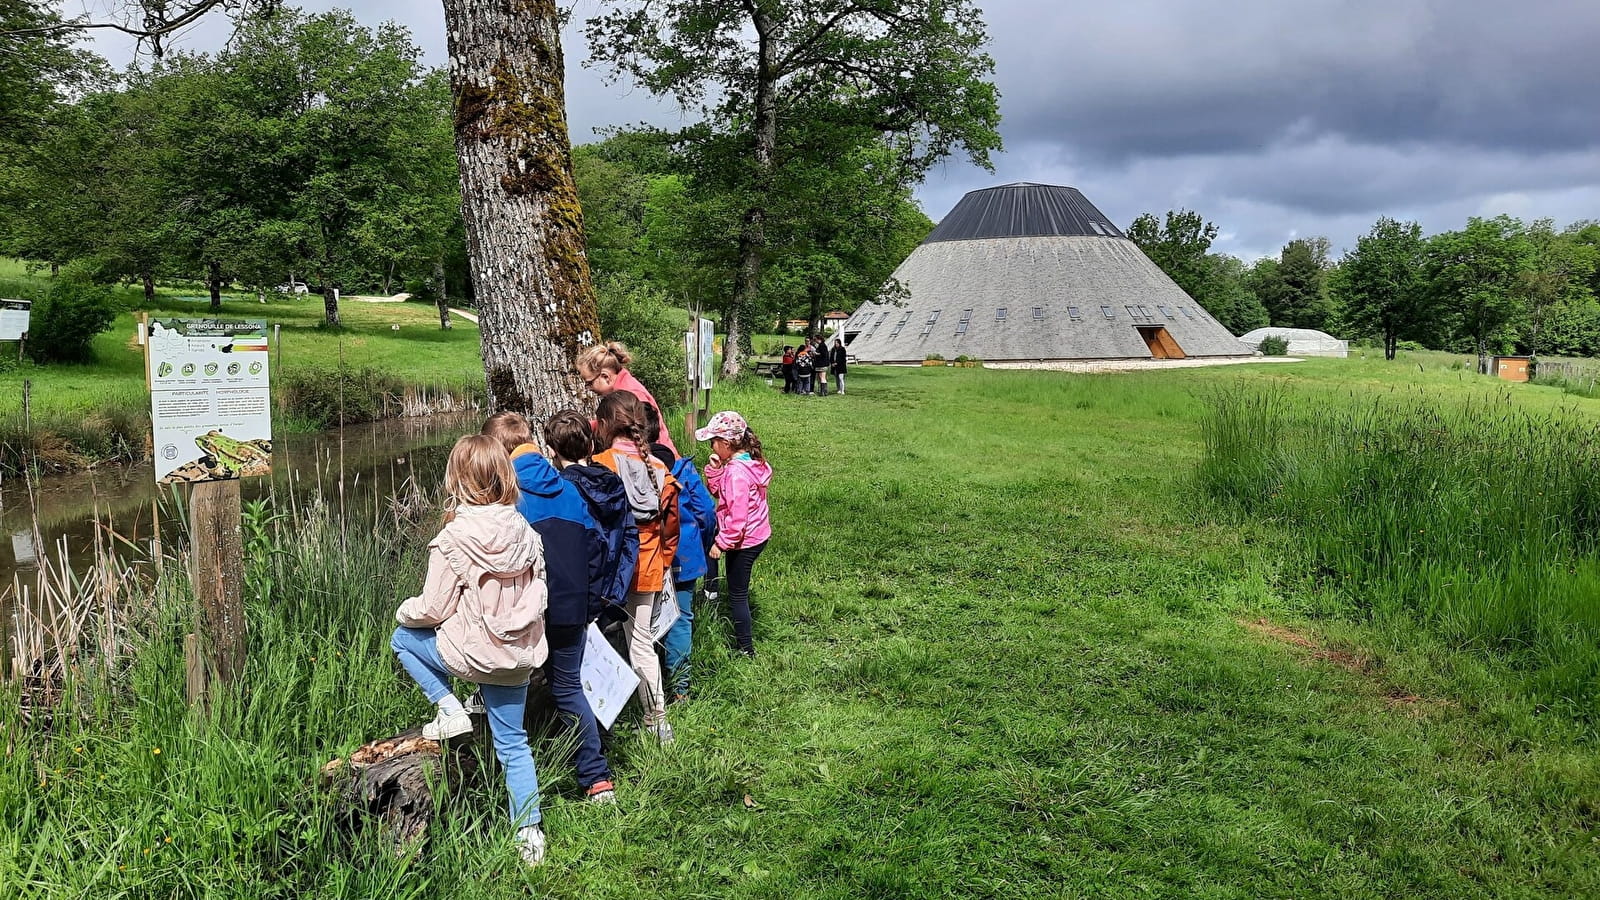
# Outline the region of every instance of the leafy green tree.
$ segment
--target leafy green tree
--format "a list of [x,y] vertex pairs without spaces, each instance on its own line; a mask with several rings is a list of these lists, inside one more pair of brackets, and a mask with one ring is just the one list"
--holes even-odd
[[1129,227],[1126,233],[1156,265],[1193,298],[1200,302],[1206,280],[1212,276],[1212,267],[1207,258],[1210,246],[1218,234],[1218,226],[1205,220],[1198,212],[1182,209],[1167,212],[1163,221],[1149,213],[1141,214]]
[[573,160],[575,182],[583,210],[588,255],[595,275],[629,272],[638,275],[637,253],[644,229],[644,215],[651,191],[651,175],[627,164],[607,159],[598,144],[574,148]]
[[1424,269],[1435,301],[1452,315],[1458,336],[1469,340],[1478,357],[1479,372],[1487,374],[1490,342],[1503,343],[1511,337],[1510,328],[1526,310],[1520,290],[1523,271],[1529,267],[1531,252],[1521,221],[1503,215],[1490,219],[1472,217],[1464,230],[1436,234],[1428,243]]
[[1199,288],[1199,293],[1191,295],[1219,322],[1235,335],[1240,335],[1269,324],[1269,315],[1249,285],[1247,266],[1237,257],[1224,254],[1208,254],[1206,258],[1207,268],[1206,276]]
[[[863,135],[887,135],[904,183],[918,181],[930,166],[962,147],[973,162],[988,167],[988,153],[999,147],[997,94],[988,79],[994,63],[982,50],[988,40],[979,9],[969,0],[924,3],[911,0],[765,0],[734,5],[714,0],[611,0],[611,11],[588,21],[593,59],[652,91],[703,111],[707,123],[688,132],[688,138],[719,148],[740,147],[738,162],[722,169],[732,191],[745,197],[738,237],[738,260],[724,324],[728,332],[723,374],[737,374],[750,337],[746,316],[758,297],[782,175],[791,165],[822,165],[866,144]],[[804,121],[818,141],[780,146],[787,118]]]
[[1400,222],[1386,217],[1380,219],[1344,258],[1337,278],[1333,279],[1331,287],[1343,310],[1345,323],[1359,335],[1378,335],[1382,338],[1386,359],[1394,360],[1399,340],[1417,338],[1430,320],[1429,295],[1422,280],[1425,246],[1420,225],[1415,222]]
[[[571,148],[566,124],[560,30],[567,16],[552,0],[444,0],[455,138],[473,290],[479,310],[487,384],[491,405],[533,413],[579,401],[582,384],[570,365],[578,352],[598,337],[593,290],[583,246],[582,221],[572,182]],[[89,22],[85,16],[65,25],[71,29],[111,26],[148,42],[160,61],[165,39],[215,9],[231,13],[241,22],[261,24],[262,14],[278,11],[278,0],[166,0],[126,6],[143,12],[141,22]],[[338,232],[353,227],[353,201],[326,179],[301,193],[315,202],[299,211],[317,216],[316,228],[292,242],[301,255],[317,259],[325,271],[340,246]],[[334,78],[325,89],[304,96],[310,104],[333,104],[366,86],[367,74],[387,63],[380,59],[371,66],[345,66],[350,78]],[[214,249],[206,266],[216,284],[220,267]],[[277,80],[258,83],[262,94],[277,95]],[[333,139],[351,137],[335,129],[318,137]],[[327,302],[330,319],[338,314],[330,296]],[[281,235],[285,231],[263,223],[264,231]],[[207,228],[194,230],[205,239]]]
[[1582,306],[1593,302],[1594,296],[1589,282],[1596,270],[1596,248],[1578,242],[1572,235],[1557,233],[1550,219],[1541,219],[1529,226],[1522,236],[1528,245],[1526,265],[1519,273],[1518,289],[1524,303],[1529,327],[1527,344],[1536,372],[1538,357],[1545,344],[1545,330],[1557,307],[1563,304]]
[[90,54],[73,48],[69,31],[51,30],[63,24],[61,17],[47,4],[18,0],[0,0],[0,252],[59,263],[59,258],[37,252],[39,232],[32,228],[28,206],[35,183],[27,169],[41,158],[35,150],[71,95],[92,89],[104,75],[104,62]]
[[1274,266],[1256,266],[1254,286],[1261,301],[1268,312],[1271,324],[1276,326],[1321,329],[1329,327],[1335,317],[1333,304],[1326,289],[1327,282],[1329,243],[1326,238],[1303,238],[1290,241],[1282,250]]
[[1241,334],[1268,323],[1266,314],[1247,279],[1244,264],[1234,257],[1210,253],[1209,249],[1218,232],[1217,226],[1204,220],[1198,212],[1184,209],[1167,212],[1161,221],[1149,213],[1140,215],[1128,228],[1126,235],[1184,291],[1234,334]]

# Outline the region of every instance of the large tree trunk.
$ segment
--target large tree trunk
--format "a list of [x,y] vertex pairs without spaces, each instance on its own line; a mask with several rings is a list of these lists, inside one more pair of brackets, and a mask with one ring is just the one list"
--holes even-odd
[[323,295],[325,310],[325,320],[328,325],[335,326],[340,326],[339,301],[337,290],[329,279],[324,274],[323,281]]
[[1385,331],[1384,340],[1385,359],[1391,361],[1395,359],[1397,350],[1397,333],[1391,329]]
[[757,170],[754,195],[759,201],[745,212],[739,241],[739,260],[727,317],[727,330],[721,374],[725,379],[740,375],[743,360],[750,350],[751,342],[745,314],[757,296],[766,245],[765,224],[766,210],[760,202],[770,188],[777,134],[776,73],[775,42],[772,37],[773,24],[757,7],[751,6],[752,23],[757,33],[759,54],[756,82],[754,134],[754,156]]
[[147,270],[141,273],[141,281],[146,304],[152,304],[155,299],[155,291],[153,274]]
[[222,310],[220,294],[222,276],[219,261],[213,259],[209,262],[207,283],[210,297],[210,311],[218,312]]
[[437,307],[440,319],[441,330],[451,330],[451,324],[445,271],[442,259],[436,259],[433,264],[432,279]]
[[564,63],[560,40],[562,16],[553,0],[444,0],[456,137],[469,259],[477,303],[489,403],[494,410],[514,410],[541,419],[557,409],[580,404],[582,384],[572,365],[578,351],[600,339],[594,293],[585,249],[582,216],[574,184],[564,102]]

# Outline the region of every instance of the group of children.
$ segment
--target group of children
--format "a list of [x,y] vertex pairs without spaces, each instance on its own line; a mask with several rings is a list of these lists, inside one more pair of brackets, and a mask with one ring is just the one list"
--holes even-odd
[[825,396],[828,392],[828,375],[834,375],[836,394],[843,395],[848,361],[843,339],[836,340],[831,348],[820,338],[811,338],[798,347],[784,346],[780,366],[785,393]]
[[[644,731],[664,745],[674,740],[665,705],[688,696],[694,596],[697,579],[707,578],[706,596],[714,601],[715,566],[723,559],[737,650],[754,655],[748,591],[752,569],[771,533],[766,495],[772,474],[759,439],[738,412],[718,412],[694,437],[712,444],[704,477],[665,440],[657,408],[624,389],[602,394],[593,423],[575,409],[557,412],[543,424],[544,455],[526,418],[512,411],[491,415],[480,434],[460,438],[450,453],[445,479],[448,507],[443,528],[429,545],[428,571],[421,594],[400,604],[391,647],[438,713],[422,730],[424,738],[441,741],[472,731],[470,703],[486,713],[510,797],[510,811],[524,861],[535,866],[544,856],[537,775],[523,719],[532,669],[545,666],[554,703],[577,739],[575,771],[589,801],[615,802],[614,782],[581,681],[586,629],[593,623],[625,628],[630,665],[637,675]],[[665,675],[652,637],[652,619],[660,603],[676,603],[681,614],[664,639]],[[451,690],[450,677],[477,683],[478,693],[465,704]]]

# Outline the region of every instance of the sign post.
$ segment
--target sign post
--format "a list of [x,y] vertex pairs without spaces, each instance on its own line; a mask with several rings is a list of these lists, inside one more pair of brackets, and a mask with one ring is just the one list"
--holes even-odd
[[687,420],[688,430],[691,437],[696,429],[698,416],[709,413],[710,392],[714,382],[714,325],[711,320],[700,317],[697,309],[690,312],[690,330],[684,333],[684,346],[687,365],[687,385],[686,398],[688,402]]
[[195,633],[185,637],[185,681],[191,705],[204,702],[210,682],[230,683],[244,672],[247,630],[242,599],[243,576],[242,515],[239,478],[270,474],[272,454],[267,333],[264,320],[157,319],[149,321],[145,334],[147,377],[150,385],[155,478],[159,484],[192,483],[189,501],[191,529],[191,578],[197,604]]
[[31,301],[21,300],[0,299],[0,341],[18,341],[18,362],[22,361],[30,325]]

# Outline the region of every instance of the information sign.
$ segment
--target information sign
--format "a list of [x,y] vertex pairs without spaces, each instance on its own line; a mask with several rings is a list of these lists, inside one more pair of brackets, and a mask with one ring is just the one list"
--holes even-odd
[[0,341],[21,341],[29,330],[31,301],[21,300],[0,299]]
[[698,350],[699,364],[698,371],[699,379],[698,388],[708,390],[713,388],[715,362],[714,355],[714,326],[712,321],[701,317],[699,321],[699,331]]
[[155,476],[159,483],[203,482],[269,474],[272,452],[267,330],[264,320],[235,321],[212,319],[154,319],[150,321],[146,350],[150,384]]

